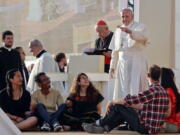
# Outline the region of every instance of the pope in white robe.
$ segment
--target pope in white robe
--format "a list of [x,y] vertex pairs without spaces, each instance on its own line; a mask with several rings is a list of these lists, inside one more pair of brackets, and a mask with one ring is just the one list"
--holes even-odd
[[[42,72],[49,73],[59,73],[59,68],[57,64],[53,58],[50,53],[46,52],[43,48],[41,42],[38,40],[34,40],[30,42],[30,50],[33,54],[33,55],[37,57],[36,61],[35,62],[32,70],[30,74],[29,80],[27,85],[27,89],[32,93],[36,90],[39,88],[35,82],[35,77],[38,73]],[[56,90],[58,90],[63,96],[65,93],[65,89],[64,91],[63,83],[60,81],[52,81],[51,86],[53,88]]]
[[123,24],[122,26],[117,28],[110,44],[109,50],[110,49],[114,50],[112,52],[110,68],[110,75],[115,78],[115,82],[113,98],[115,100],[122,99],[129,94],[133,95],[138,93],[140,91],[146,90],[148,86],[148,83],[146,78],[148,70],[147,62],[144,54],[143,51],[146,46],[147,41],[148,41],[146,25],[141,24],[133,21],[133,14],[131,10],[126,8],[122,12],[122,20]]

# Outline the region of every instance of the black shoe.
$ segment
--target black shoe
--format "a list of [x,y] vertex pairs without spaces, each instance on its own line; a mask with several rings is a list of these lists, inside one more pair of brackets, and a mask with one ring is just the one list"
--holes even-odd
[[104,134],[102,133],[106,132],[104,128],[95,124],[96,123],[83,123],[82,126],[85,131],[89,133],[95,133]]

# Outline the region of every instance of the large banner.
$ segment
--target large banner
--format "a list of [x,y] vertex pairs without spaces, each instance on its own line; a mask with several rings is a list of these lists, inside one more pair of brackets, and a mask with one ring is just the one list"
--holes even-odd
[[0,107],[0,134],[3,135],[22,135],[22,133],[20,131],[8,117],[2,110]]

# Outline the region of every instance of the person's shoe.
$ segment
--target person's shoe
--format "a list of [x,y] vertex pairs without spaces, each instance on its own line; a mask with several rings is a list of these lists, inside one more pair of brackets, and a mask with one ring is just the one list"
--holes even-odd
[[53,128],[55,132],[62,131],[63,131],[63,129],[61,125],[60,126],[59,122],[56,122],[53,124]]
[[50,125],[46,122],[44,122],[40,129],[42,130],[40,131],[51,131],[51,129]]
[[83,123],[82,126],[85,131],[89,133],[97,133],[101,134],[107,131],[103,128],[104,127],[99,126],[94,123]]
[[119,130],[130,130],[130,128],[128,124],[123,124],[121,125],[115,129]]
[[165,133],[178,133],[179,130],[177,125],[175,124],[170,123],[166,122],[165,127]]
[[95,123],[82,123],[82,125],[80,125],[84,128],[83,129],[87,126],[94,124]]

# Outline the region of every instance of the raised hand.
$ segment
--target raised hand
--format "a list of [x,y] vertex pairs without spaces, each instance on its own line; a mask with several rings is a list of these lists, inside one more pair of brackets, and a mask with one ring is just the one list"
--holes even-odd
[[122,30],[121,31],[125,32],[129,34],[132,34],[132,31],[130,29],[123,27],[118,27]]

